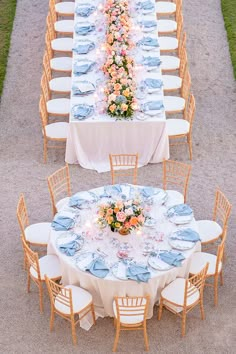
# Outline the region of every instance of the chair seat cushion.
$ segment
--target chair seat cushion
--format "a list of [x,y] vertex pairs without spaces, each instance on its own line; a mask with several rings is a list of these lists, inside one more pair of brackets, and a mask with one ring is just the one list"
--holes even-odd
[[184,196],[180,192],[173,190],[166,190],[168,197],[168,198],[165,204],[167,207],[171,207],[171,206],[180,204],[184,203]]
[[53,99],[48,101],[47,104],[47,111],[49,114],[68,115],[69,115],[70,109],[70,99],[66,98],[60,98],[58,99]]
[[64,15],[74,14],[75,10],[75,3],[73,2],[60,2],[56,4],[55,7],[56,12],[60,14],[66,14]]
[[58,51],[68,52],[72,52],[73,43],[73,39],[71,38],[58,38],[51,41],[51,46],[53,50]]
[[189,122],[184,119],[167,119],[167,123],[166,121],[167,126],[167,130],[168,136],[174,136],[186,134],[189,132],[190,126]]
[[[137,324],[143,322],[144,318],[144,315],[139,313],[140,311],[141,310],[137,308],[137,315],[127,316],[121,315],[120,318],[120,322],[124,324]],[[114,300],[113,303],[113,309],[115,318],[117,318],[117,313],[116,304]],[[143,299],[142,301],[142,305],[145,305],[146,303],[146,299]],[[131,313],[134,314],[134,309],[132,306],[132,310]],[[129,308],[125,307],[126,310],[129,310],[127,309]],[[122,310],[122,305],[121,308]],[[128,315],[128,312],[127,313]]]
[[[40,270],[41,280],[44,280],[45,278],[45,274],[51,279],[58,279],[61,277],[61,273],[60,264],[58,257],[55,255],[47,255],[45,256],[40,258],[39,261],[39,266]],[[30,267],[30,272],[33,277],[37,279],[38,277],[37,273],[34,268]]]
[[182,84],[182,78],[178,77],[180,76],[172,75],[162,75],[162,78],[164,90],[176,90],[181,88]]
[[61,21],[56,21],[54,24],[54,28],[56,32],[69,33],[73,33],[74,29],[74,20],[59,20]]
[[47,245],[49,239],[49,235],[51,227],[51,223],[45,222],[41,222],[43,223],[38,223],[30,225],[25,229],[25,236],[27,241],[31,243],[38,244],[43,244]]
[[[207,270],[207,275],[214,275],[216,271],[216,268],[217,256],[209,253],[201,252],[197,252],[192,255],[191,260],[190,268],[189,270],[190,274],[195,274],[199,273],[206,264],[207,263],[209,263],[208,272]],[[219,265],[218,273],[221,271],[222,267],[222,262],[220,262]]]
[[[85,307],[92,303],[92,295],[87,291],[79,287],[72,285],[68,285],[64,287],[72,290],[72,295],[73,313],[77,313],[82,311]],[[55,308],[60,312],[64,314],[69,315],[70,313],[70,307],[67,306],[58,301],[56,296],[55,301]]]
[[59,71],[66,71],[71,72],[72,68],[72,58],[70,57],[59,57],[57,58],[52,58],[50,61],[50,66],[52,70]]
[[[176,305],[171,304],[164,301],[162,302],[165,304],[176,312],[180,312],[182,311],[182,307],[178,307],[184,305],[185,284],[185,279],[183,278],[177,278],[175,280],[162,290],[161,294],[163,298],[176,304]],[[199,291],[197,288],[196,291],[192,295],[187,298],[187,306],[191,306],[193,304],[199,299],[200,295]]]
[[185,107],[185,99],[181,97],[173,96],[164,96],[164,104],[165,110],[168,114],[168,112],[172,112],[183,111]]
[[157,14],[170,14],[175,13],[176,9],[176,4],[174,2],[166,1],[157,1],[155,5],[155,9]]
[[162,64],[161,62],[161,66],[162,70],[169,70],[173,71],[179,69],[180,65],[180,59],[178,57],[165,55],[161,55],[160,57]]
[[176,50],[178,47],[178,40],[176,38],[172,37],[159,37],[158,40],[160,46],[160,50],[163,51]]
[[161,33],[175,32],[177,29],[177,22],[173,20],[163,19],[161,19],[157,21],[158,31],[159,35]]
[[60,78],[55,78],[51,80],[50,79],[49,86],[51,91],[62,92],[70,92],[71,88],[71,77],[58,77]]
[[221,235],[223,231],[221,227],[217,222],[210,220],[200,220],[196,222],[199,230],[199,234],[202,242],[208,242],[212,240],[216,239]]
[[57,212],[58,211],[59,211],[67,204],[68,204],[70,197],[66,197],[62,199],[56,203]]
[[69,126],[67,122],[57,122],[48,125],[47,124],[45,128],[46,130],[46,135],[48,138],[57,139],[67,139],[68,129]]

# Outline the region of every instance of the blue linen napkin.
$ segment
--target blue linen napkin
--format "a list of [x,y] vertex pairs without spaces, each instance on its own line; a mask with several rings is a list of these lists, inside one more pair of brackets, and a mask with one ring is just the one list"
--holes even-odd
[[95,276],[101,278],[105,278],[109,272],[109,268],[106,265],[103,259],[99,258],[97,258],[93,260],[85,269]]
[[171,252],[163,252],[159,254],[159,258],[166,263],[172,266],[178,267],[182,265],[182,262],[185,258],[183,254],[182,253],[178,253],[170,251]]
[[[81,92],[80,88],[76,86],[72,86],[73,95],[77,96],[81,96],[88,95],[94,92],[95,90],[95,88],[93,84],[91,82],[91,87],[92,85],[93,89]],[[86,82],[84,81],[85,82],[81,81],[76,84],[82,83],[82,84]]]
[[78,23],[79,24],[76,24],[75,28],[75,32],[79,35],[87,35],[89,33],[93,32],[95,30],[95,26],[90,24],[86,25],[82,25]]
[[93,6],[88,6],[90,5],[85,6],[85,3],[83,7],[80,3],[76,8],[75,12],[78,16],[83,17],[88,17],[93,13],[96,8]]
[[156,28],[157,26],[157,25],[156,21],[152,20],[142,20],[140,24],[146,28]]
[[75,195],[71,197],[70,196],[69,202],[69,206],[72,207],[78,207],[78,208],[84,204],[84,203],[88,201],[86,200],[83,198],[82,199],[79,195]]
[[76,76],[80,76],[89,72],[92,70],[96,63],[94,62],[90,62],[82,64],[81,64],[78,62],[74,64],[74,69],[73,71]]
[[51,225],[54,230],[58,231],[62,231],[71,229],[74,225],[74,219],[70,218],[66,216],[62,216],[57,214],[54,218],[54,219]]
[[162,80],[158,79],[146,78],[144,81],[145,85],[149,88],[154,89],[160,88],[164,85],[163,84]]
[[142,282],[146,282],[147,283],[151,276],[151,274],[147,266],[140,265],[136,264],[131,264],[127,267],[126,271],[126,275],[128,279],[134,280],[138,282],[138,283]]
[[137,4],[139,8],[143,9],[144,10],[153,10],[155,7],[152,1],[148,0],[147,1],[141,2],[140,2]]
[[122,189],[120,185],[118,184],[114,184],[116,185],[110,185],[104,186],[104,193],[100,196],[103,197],[111,197],[113,193],[118,194],[122,193]]
[[177,216],[187,216],[193,214],[193,210],[188,206],[190,205],[184,204],[180,204],[173,206],[168,209],[167,212],[167,217],[172,218],[170,217]]
[[173,236],[169,237],[173,240],[178,240],[185,241],[196,242],[201,240],[199,234],[197,232],[190,228],[185,228],[187,229],[181,229],[173,233]]
[[162,101],[150,101],[148,102],[147,102],[141,105],[141,111],[145,112],[151,110],[156,110],[158,111],[164,109],[164,106]]
[[141,46],[141,45],[145,46],[154,47],[159,47],[158,39],[157,38],[147,37],[143,37],[142,39],[137,42],[137,45]]
[[75,105],[72,109],[72,113],[75,119],[81,120],[85,119],[93,114],[94,110],[94,107],[91,105],[81,104],[77,104],[79,105]]
[[73,48],[71,49],[78,54],[87,54],[87,53],[95,48],[95,43],[93,42],[89,42],[85,44],[79,43]]
[[153,57],[149,56],[144,58],[143,59],[142,64],[146,66],[152,67],[156,67],[160,66],[161,62],[161,60],[157,57]]
[[59,248],[60,251],[68,256],[74,256],[76,251],[80,248],[80,247],[79,243],[75,240],[74,240],[72,241],[71,241],[67,243],[60,245]]
[[155,193],[155,189],[152,187],[146,187],[141,189],[141,194],[146,198],[148,198],[154,195]]

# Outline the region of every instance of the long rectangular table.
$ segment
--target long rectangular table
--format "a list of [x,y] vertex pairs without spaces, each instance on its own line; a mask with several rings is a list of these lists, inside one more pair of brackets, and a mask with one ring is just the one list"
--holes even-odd
[[[74,96],[71,90],[71,110],[75,104],[87,103],[96,107],[94,114],[85,120],[79,121],[70,114],[69,129],[66,148],[66,162],[70,164],[78,163],[84,168],[93,169],[99,172],[110,171],[109,160],[109,153],[139,153],[139,167],[151,163],[158,163],[165,159],[169,159],[169,144],[167,132],[165,112],[144,120],[140,120],[140,113],[136,112],[131,120],[117,120],[102,112],[97,103],[97,93],[86,96]],[[85,19],[75,14],[75,25],[84,22],[89,22],[96,25],[96,29],[92,33],[85,36],[79,35],[74,31],[74,46],[88,39],[95,43],[95,48],[88,53],[84,55],[73,53],[73,68],[77,61],[85,58],[89,60],[101,61],[102,48],[101,39],[102,29],[104,29],[105,18],[98,18],[98,14],[96,11]],[[72,68],[72,87],[77,82],[83,80],[92,82],[97,88],[97,90],[101,89],[101,81],[106,86],[106,78],[102,71],[95,67],[93,71],[78,77],[74,73]],[[137,66],[136,77],[137,83],[146,78],[161,78],[161,69],[149,72],[142,66]],[[159,48],[151,51],[145,51],[141,47],[137,46],[133,57],[138,61],[144,57],[151,56],[160,57],[160,53]],[[145,36],[156,38],[158,35],[157,30],[151,33],[144,33],[135,26],[132,30],[132,39],[135,42]],[[163,100],[163,91],[161,88],[158,93],[148,94],[145,100]],[[143,15],[142,19],[151,19],[157,21],[154,10],[152,14]],[[103,0],[97,0],[97,2],[91,2],[91,5],[97,6],[103,4]],[[81,4],[81,0],[75,0],[75,6]],[[141,99],[138,104],[142,104]],[[96,85],[99,80],[100,84]]]

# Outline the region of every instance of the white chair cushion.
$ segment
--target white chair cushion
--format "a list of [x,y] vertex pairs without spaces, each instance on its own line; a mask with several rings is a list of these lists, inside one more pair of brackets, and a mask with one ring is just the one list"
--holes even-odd
[[51,41],[51,46],[53,50],[58,51],[68,52],[72,52],[73,43],[73,39],[71,38],[58,38]]
[[[64,287],[72,290],[72,295],[73,313],[77,313],[81,311],[92,302],[92,295],[87,291],[79,287],[73,285],[69,285]],[[70,307],[67,306],[59,302],[56,296],[55,301],[55,308],[62,313],[68,315],[70,314]]]
[[210,220],[200,220],[196,222],[198,227],[200,237],[202,242],[207,242],[217,238],[221,235],[223,231],[221,227],[217,222]]
[[75,3],[73,2],[60,2],[56,4],[55,7],[57,13],[69,15],[70,14],[74,14],[75,10]]
[[72,58],[70,57],[59,57],[57,58],[52,58],[50,61],[50,66],[52,70],[59,71],[69,71],[69,73],[72,69]]
[[[136,324],[142,322],[144,319],[144,315],[142,314],[140,314],[140,309],[137,308],[137,315],[127,316],[121,315],[120,318],[120,322],[124,324]],[[115,317],[116,319],[117,317],[117,313],[116,304],[114,300],[113,302],[113,309]],[[146,299],[143,299],[142,305],[145,305],[146,303]],[[132,306],[132,314],[134,313],[134,309]],[[127,310],[127,306],[125,309]],[[122,310],[122,305],[121,308]]]
[[57,122],[48,125],[47,124],[45,128],[46,132],[46,136],[49,138],[56,139],[67,139],[68,129],[69,126],[67,122]]
[[60,21],[56,21],[54,24],[54,28],[56,32],[69,33],[73,33],[74,29],[74,20],[62,20]]
[[183,111],[185,107],[185,99],[181,97],[173,96],[164,96],[164,103],[165,111],[168,112]]
[[49,235],[51,228],[51,223],[45,222],[41,222],[43,223],[38,223],[30,225],[25,229],[25,236],[27,241],[31,243],[40,244],[47,244],[49,239]]
[[[39,261],[39,266],[40,270],[41,280],[44,280],[45,278],[45,274],[49,277],[47,278],[54,279],[59,278],[61,277],[61,273],[60,264],[58,257],[55,255],[47,255],[45,256],[40,258]],[[30,272],[33,277],[37,279],[38,277],[37,272],[33,269],[35,268],[30,267]]]
[[179,69],[180,65],[180,59],[178,57],[165,55],[161,55],[160,57],[162,64],[161,62],[161,66],[162,70],[175,70]]
[[180,76],[172,75],[162,75],[162,78],[164,90],[176,90],[181,88],[182,84],[182,78],[178,77]]
[[70,111],[70,99],[66,98],[60,98],[58,99],[53,99],[48,101],[47,104],[47,112],[51,114],[53,114],[68,115]]
[[160,46],[160,50],[166,51],[171,50],[176,50],[178,47],[178,40],[176,38],[172,37],[159,37],[158,40],[158,42]]
[[66,204],[68,204],[70,197],[66,197],[62,199],[56,203],[56,207],[59,212]]
[[60,78],[55,78],[51,80],[50,79],[49,86],[51,91],[64,92],[70,92],[71,88],[71,77],[58,77]]
[[158,31],[158,33],[164,33],[173,32],[177,30],[177,22],[173,20],[162,19],[157,21]]
[[168,207],[172,207],[171,206],[180,204],[184,203],[184,196],[180,192],[173,190],[166,190],[168,197],[167,202],[164,204]]
[[[190,268],[189,270],[190,274],[196,274],[200,272],[206,264],[207,263],[209,263],[208,272],[207,270],[207,275],[214,275],[216,271],[216,266],[217,256],[209,253],[201,252],[197,252],[192,255],[191,260]],[[218,270],[218,272],[220,272],[222,268],[222,263],[220,262]]]
[[[178,305],[184,305],[185,282],[185,279],[181,278],[180,278],[175,279],[175,280],[162,290],[161,294],[163,298],[172,302],[173,302]],[[187,302],[187,306],[189,306],[196,302],[199,298],[200,294],[198,290],[197,291],[192,294],[192,295],[188,297]],[[164,301],[163,300],[164,305],[166,303],[168,307],[169,307],[178,313],[182,311],[182,307],[176,306],[171,304]]]
[[189,132],[190,126],[189,122],[184,119],[167,119],[167,123],[166,121],[167,126],[167,130],[168,136],[174,136],[183,134],[187,134]]
[[176,11],[176,4],[172,2],[166,1],[158,1],[157,3],[156,1],[155,7],[156,13],[164,14],[168,14],[173,13]]

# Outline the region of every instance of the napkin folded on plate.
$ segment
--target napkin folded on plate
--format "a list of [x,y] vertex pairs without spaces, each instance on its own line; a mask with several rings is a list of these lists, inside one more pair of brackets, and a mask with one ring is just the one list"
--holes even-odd
[[187,229],[181,229],[174,232],[170,238],[172,240],[179,240],[184,241],[197,242],[201,240],[199,235],[197,232],[190,228],[185,228]]
[[95,91],[95,87],[91,82],[87,81],[79,81],[81,82],[76,82],[72,88],[74,96],[75,95],[83,95],[93,93]]
[[72,241],[59,245],[59,249],[60,251],[68,256],[74,256],[76,251],[80,248],[80,247],[79,243],[75,240],[72,240]]
[[137,4],[139,8],[143,9],[144,10],[153,10],[155,7],[152,1],[148,0],[146,1],[140,2]]
[[164,109],[163,101],[151,101],[147,102],[141,105],[141,111],[146,112],[152,110],[150,111],[154,110],[159,111],[163,109]]
[[140,23],[143,27],[148,28],[156,28],[157,26],[157,22],[154,20],[144,20]]
[[153,89],[160,89],[163,85],[163,84],[162,80],[158,79],[146,78],[144,81],[145,84],[148,88]]
[[109,272],[109,268],[106,265],[104,261],[100,258],[97,258],[93,260],[85,269],[95,276],[101,278],[105,278]]
[[141,189],[141,194],[146,198],[148,198],[154,195],[155,193],[155,188],[151,187],[145,187]]
[[93,114],[94,110],[94,107],[91,105],[81,104],[77,104],[79,105],[75,105],[72,109],[72,113],[75,119],[81,120],[85,119]]
[[83,204],[88,202],[88,201],[82,198],[78,195],[73,195],[75,196],[70,197],[69,202],[69,206],[72,207],[78,207],[78,208],[83,205]]
[[71,229],[74,225],[75,222],[73,218],[69,216],[65,215],[61,215],[57,214],[54,218],[54,219],[51,225],[54,230],[58,231],[62,231]]
[[161,61],[158,57],[154,57],[148,56],[149,57],[144,57],[142,63],[144,65],[150,67],[156,67],[160,66],[161,62]]
[[95,30],[95,26],[91,24],[86,24],[82,25],[78,23],[75,27],[75,32],[79,35],[87,35],[89,33],[93,32]]
[[78,16],[83,17],[88,17],[94,12],[95,8],[94,6],[82,6],[82,4],[79,4],[76,8],[75,12]]
[[77,43],[75,47],[72,50],[78,54],[87,54],[87,53],[95,48],[95,43],[93,42],[88,42],[85,44],[81,44],[83,43],[79,44]]
[[104,186],[104,193],[99,197],[111,197],[113,193],[114,194],[118,194],[122,193],[122,189],[120,185],[118,184],[114,184],[116,185],[110,185]]
[[166,263],[172,266],[178,267],[182,265],[182,262],[185,258],[183,254],[182,253],[178,253],[170,251],[171,252],[163,252],[159,254],[159,258]]
[[141,282],[148,282],[151,276],[151,274],[147,267],[142,265],[134,264],[132,264],[127,267],[126,274],[127,278],[133,280],[137,281],[138,283]]
[[81,65],[78,61],[74,66],[74,70],[73,71],[76,76],[80,76],[87,73],[92,70],[96,63],[94,62],[90,62],[82,64]]
[[172,218],[170,217],[177,216],[188,216],[193,214],[193,210],[191,209],[189,205],[185,204],[180,204],[173,206],[168,209],[167,212],[167,217]]
[[158,39],[156,38],[148,37],[144,37],[136,43],[138,44],[136,45],[142,46],[155,47],[159,47]]

